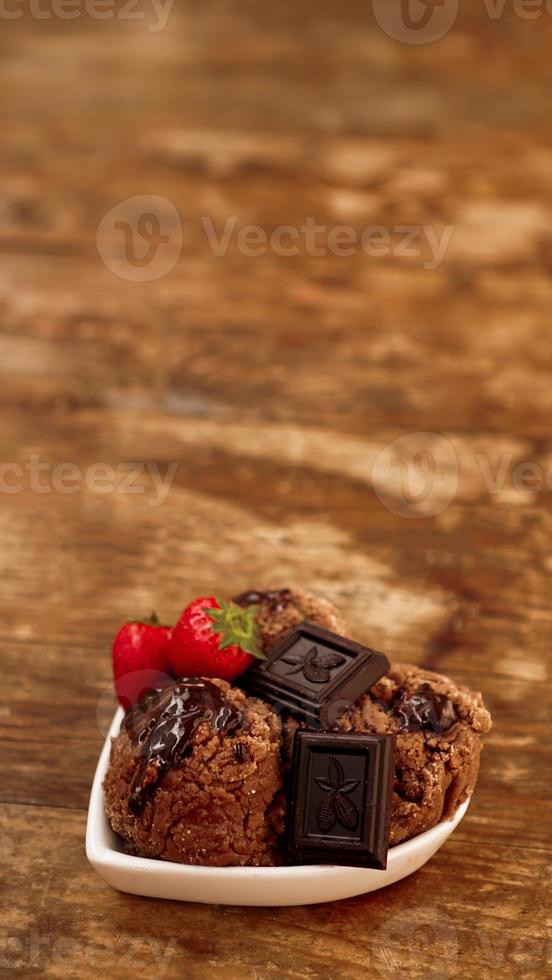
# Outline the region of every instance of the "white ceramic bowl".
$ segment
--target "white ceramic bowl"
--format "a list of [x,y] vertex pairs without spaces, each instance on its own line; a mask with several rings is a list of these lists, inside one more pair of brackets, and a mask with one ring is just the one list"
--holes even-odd
[[126,855],[121,851],[117,836],[111,830],[105,814],[102,784],[108,766],[111,737],[118,733],[123,714],[120,708],[115,715],[98,763],[91,794],[87,824],[86,851],[88,859],[106,881],[120,891],[151,897],[204,903],[249,906],[289,906],[320,903],[352,897],[379,889],[400,880],[417,870],[431,858],[460,822],[468,807],[469,800],[461,806],[452,820],[442,822],[416,837],[389,850],[386,871],[330,865],[316,865],[268,868],[221,868],[186,865]]

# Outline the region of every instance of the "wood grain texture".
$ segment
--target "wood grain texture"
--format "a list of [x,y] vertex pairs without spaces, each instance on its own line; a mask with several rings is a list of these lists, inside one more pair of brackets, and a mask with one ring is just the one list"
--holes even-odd
[[[8,975],[227,978],[488,977],[540,978],[552,970],[550,922],[550,675],[551,473],[552,144],[549,133],[551,16],[522,20],[510,5],[494,20],[477,0],[463,3],[453,30],[439,42],[415,47],[390,41],[374,23],[367,3],[307,6],[182,1],[157,34],[139,21],[5,19],[0,36],[2,151],[0,158],[0,465],[0,507],[1,654],[0,732],[4,757],[0,780],[0,973]],[[345,610],[356,635],[391,655],[442,670],[483,692],[496,724],[486,742],[478,791],[465,821],[439,854],[415,876],[378,893],[329,906],[255,910],[179,905],[121,895],[109,889],[85,863],[84,832],[90,783],[110,712],[110,641],[123,618],[152,609],[171,620],[194,594],[285,583],[321,592]],[[95,237],[102,218],[119,201],[137,195],[160,195],[176,205],[183,222],[182,254],[174,270],[154,281],[128,282],[100,260]],[[200,220],[208,215],[219,233],[227,217],[271,231],[283,224],[299,228],[309,214],[326,227],[389,228],[396,249],[383,256],[314,254],[247,256],[232,240],[224,257],[213,255]],[[375,487],[373,464],[392,441],[421,432],[438,433],[453,448],[459,483],[447,506],[423,520],[400,516],[389,470]],[[441,264],[430,270],[428,240],[418,256],[395,254],[401,226],[455,229]],[[63,462],[78,467],[79,486],[71,493],[54,468]],[[107,491],[92,480],[91,467],[111,466],[116,484]],[[132,493],[123,491],[124,466],[142,464]],[[532,463],[539,485],[519,483],[523,463]],[[36,484],[30,470],[33,458],[46,466]]]

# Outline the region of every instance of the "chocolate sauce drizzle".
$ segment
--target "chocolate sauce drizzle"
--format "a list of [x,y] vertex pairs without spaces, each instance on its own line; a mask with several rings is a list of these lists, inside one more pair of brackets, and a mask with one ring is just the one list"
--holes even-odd
[[238,605],[245,608],[252,605],[263,604],[267,604],[269,615],[276,615],[284,610],[292,601],[292,596],[291,589],[285,589],[266,591],[253,591],[245,592],[235,597],[233,601]]
[[434,692],[429,684],[422,684],[414,693],[403,692],[393,706],[393,710],[398,714],[402,730],[411,731],[428,730],[440,735],[452,726],[458,719],[454,706],[448,697]]
[[214,683],[198,678],[184,678],[167,687],[148,692],[139,703],[127,711],[124,724],[131,739],[140,746],[142,761],[130,785],[129,808],[135,814],[140,813],[164,772],[180,763],[191,750],[191,740],[198,725],[205,721],[217,732],[232,733],[242,724],[242,714],[224,696],[221,690]]

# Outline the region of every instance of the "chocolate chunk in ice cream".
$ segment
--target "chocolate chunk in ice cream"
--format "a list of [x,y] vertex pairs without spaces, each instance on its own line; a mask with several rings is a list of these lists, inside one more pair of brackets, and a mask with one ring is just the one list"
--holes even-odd
[[345,710],[349,707],[382,676],[389,667],[388,659],[381,653],[308,622],[304,622],[288,633],[272,651],[267,659],[251,669],[244,677],[244,685],[253,693],[276,707],[316,726],[331,727]]
[[242,593],[232,600],[237,604],[245,608],[255,605],[265,604],[269,615],[277,615],[285,610],[286,606],[292,602],[292,593],[290,589],[284,587],[284,589],[261,591],[254,590]]
[[437,734],[441,734],[449,729],[458,719],[454,706],[449,698],[432,690],[430,684],[424,683],[414,692],[404,691],[392,707],[399,719],[401,730],[410,732],[422,730],[431,731]]
[[290,858],[296,862],[346,865],[385,869],[387,859],[391,794],[394,768],[393,757],[394,735],[347,735],[325,732],[299,731],[295,733],[288,817],[288,850]]

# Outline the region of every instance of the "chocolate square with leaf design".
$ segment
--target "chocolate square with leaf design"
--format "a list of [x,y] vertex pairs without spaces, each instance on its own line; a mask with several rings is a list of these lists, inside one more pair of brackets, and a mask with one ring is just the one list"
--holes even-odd
[[382,870],[386,869],[394,766],[394,735],[347,734],[298,730],[294,740],[292,771],[288,811],[288,854],[292,862],[370,867]]
[[277,709],[288,711],[311,725],[332,727],[340,715],[378,680],[389,667],[389,662],[383,654],[309,622],[305,621],[286,634],[282,640],[270,653],[267,660],[261,662],[245,675],[244,682],[249,690],[270,703]]

